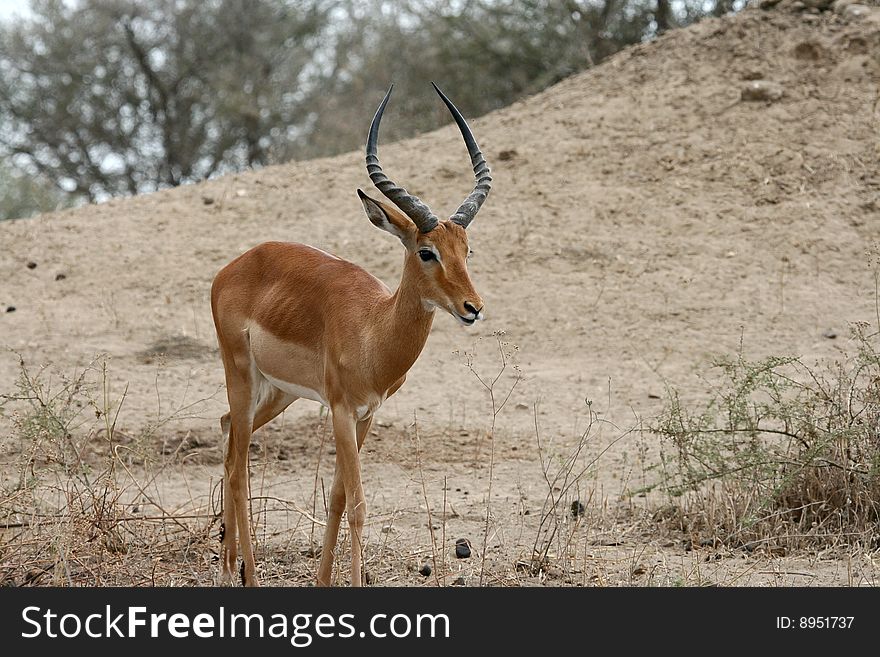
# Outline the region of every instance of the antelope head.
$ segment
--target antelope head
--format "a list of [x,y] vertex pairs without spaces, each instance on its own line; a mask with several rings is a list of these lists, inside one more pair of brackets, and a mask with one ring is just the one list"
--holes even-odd
[[358,193],[368,217],[373,224],[399,238],[407,251],[404,275],[412,282],[426,309],[442,308],[463,324],[469,326],[482,317],[483,302],[473,285],[467,269],[467,260],[470,254],[466,230],[487,197],[491,186],[489,169],[465,120],[459,111],[437,86],[433,86],[451,113],[461,132],[470,156],[476,180],[475,188],[450,218],[440,221],[420,199],[398,186],[383,173],[377,154],[378,132],[381,119],[393,88],[393,84],[378,109],[371,124],[366,151],[367,170],[373,183],[393,204],[371,198],[358,188]]

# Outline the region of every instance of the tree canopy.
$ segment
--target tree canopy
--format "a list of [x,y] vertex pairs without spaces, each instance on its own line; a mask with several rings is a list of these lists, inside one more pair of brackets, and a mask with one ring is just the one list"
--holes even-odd
[[[4,185],[26,184],[31,191],[8,202],[0,198],[0,219],[45,210],[49,198],[65,203],[146,192],[285,160],[332,154],[362,146],[367,118],[391,80],[397,85],[396,103],[398,116],[385,137],[393,139],[435,127],[447,118],[426,87],[434,79],[457,101],[468,116],[477,116],[539,90],[600,61],[623,47],[705,14],[734,8],[732,2],[676,4],[679,13],[665,0],[200,0],[32,0],[29,14],[0,24],[0,148]],[[43,199],[29,205],[24,198]]]

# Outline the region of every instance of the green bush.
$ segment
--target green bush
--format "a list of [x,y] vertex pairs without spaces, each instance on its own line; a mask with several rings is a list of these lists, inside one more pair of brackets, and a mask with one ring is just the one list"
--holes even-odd
[[666,493],[666,505],[658,517],[697,536],[734,547],[765,547],[782,551],[817,545],[856,545],[877,548],[880,501],[880,357],[877,332],[869,333],[867,324],[854,325],[848,348],[836,362],[809,366],[798,358],[771,357],[755,361],[747,360],[741,351],[733,358],[719,358],[713,363],[715,376],[710,381],[712,394],[707,406],[695,411],[684,406],[677,391],[669,389],[667,403],[651,429],[663,439],[658,483],[653,487]]

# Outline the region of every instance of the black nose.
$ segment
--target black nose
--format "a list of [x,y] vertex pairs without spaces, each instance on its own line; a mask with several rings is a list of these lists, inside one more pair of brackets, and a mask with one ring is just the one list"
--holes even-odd
[[478,309],[473,306],[470,302],[464,302],[464,306],[466,310],[470,311],[473,315],[479,315],[482,309]]

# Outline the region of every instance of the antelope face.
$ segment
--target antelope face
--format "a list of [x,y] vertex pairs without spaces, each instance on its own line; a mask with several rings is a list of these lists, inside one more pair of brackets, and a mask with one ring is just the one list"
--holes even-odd
[[474,288],[467,270],[467,259],[470,253],[465,229],[469,226],[489,194],[492,180],[488,166],[467,123],[455,105],[432,83],[459,128],[467,148],[475,178],[475,187],[448,220],[440,221],[427,205],[388,178],[383,171],[378,158],[378,134],[380,122],[391,95],[390,87],[372,120],[367,140],[366,155],[367,171],[373,183],[396,207],[370,198],[359,189],[358,193],[370,221],[376,226],[398,237],[407,249],[407,269],[415,273],[419,294],[426,308],[438,307],[447,311],[463,324],[469,326],[482,317],[483,301]]
[[426,307],[438,307],[448,312],[460,322],[468,327],[482,317],[483,301],[474,288],[467,269],[467,260],[470,254],[466,230],[452,221],[443,221],[427,234],[418,234],[409,257],[416,259],[420,268],[419,290]]

